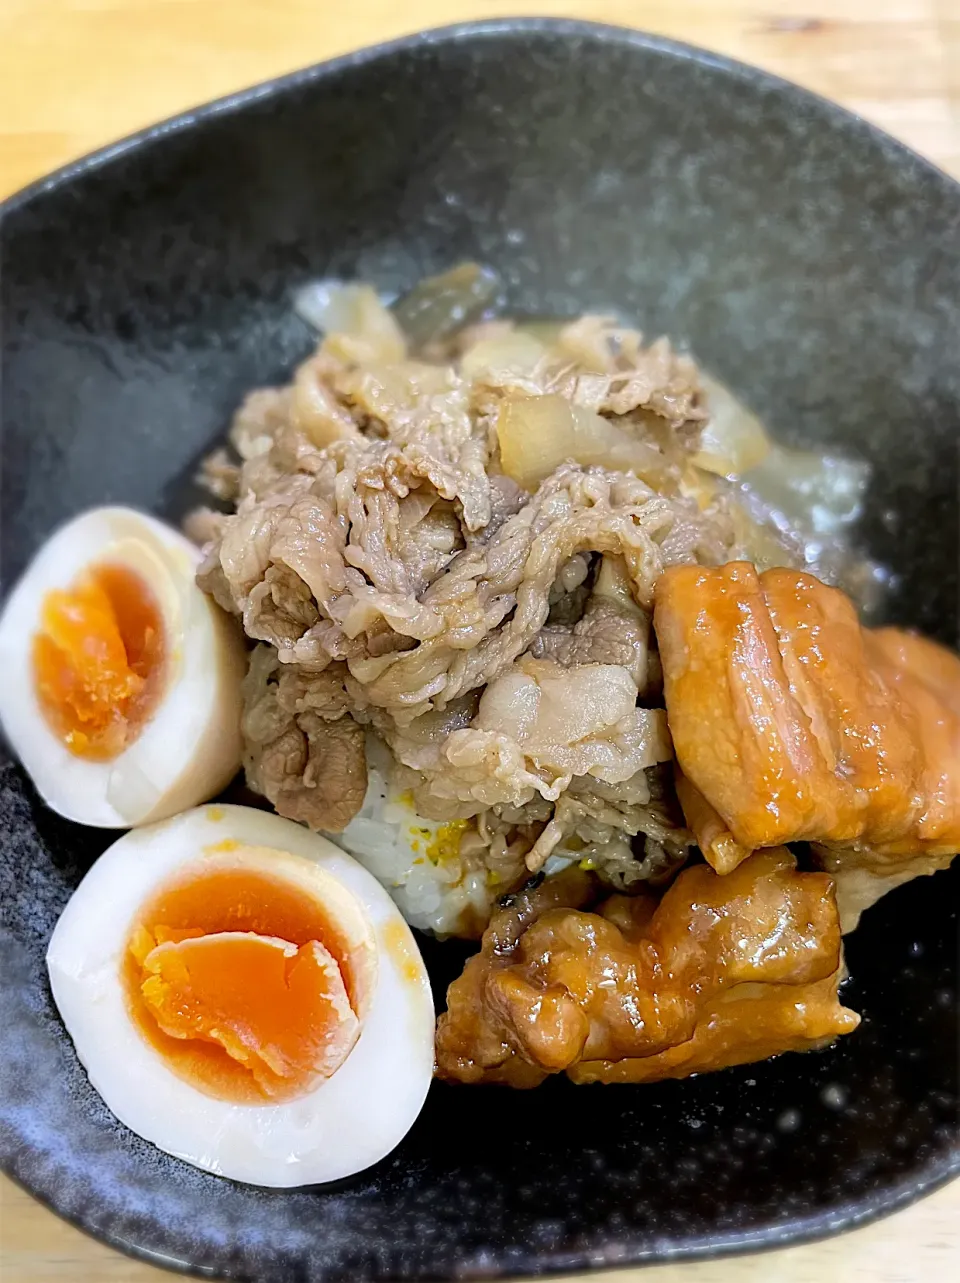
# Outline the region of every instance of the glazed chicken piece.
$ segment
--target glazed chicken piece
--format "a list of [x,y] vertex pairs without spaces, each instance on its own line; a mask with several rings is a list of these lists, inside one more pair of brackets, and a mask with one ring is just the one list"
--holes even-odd
[[677,567],[667,570],[657,583],[654,621],[664,673],[665,701],[679,769],[678,792],[686,817],[707,859],[721,873],[729,872],[755,848],[802,840],[817,844],[821,859],[838,881],[845,930],[854,925],[860,910],[891,886],[946,865],[960,848],[960,659],[930,641],[894,629],[864,630],[848,597],[806,573],[777,568],[759,574],[750,563],[736,562],[715,568]]
[[448,991],[448,1010],[440,1019],[437,1038],[438,1072],[442,1078],[470,1083],[495,1082],[520,1087],[537,1086],[548,1074],[565,1071],[574,1082],[636,1082],[678,1077],[762,1059],[781,1052],[820,1047],[857,1026],[859,1017],[841,1006],[836,993],[841,973],[840,932],[832,880],[823,873],[797,873],[795,859],[785,848],[756,853],[725,878],[703,864],[684,870],[659,902],[653,895],[611,897],[597,912],[582,912],[592,893],[591,880],[577,870],[558,874],[535,891],[522,894],[492,919],[480,949]]

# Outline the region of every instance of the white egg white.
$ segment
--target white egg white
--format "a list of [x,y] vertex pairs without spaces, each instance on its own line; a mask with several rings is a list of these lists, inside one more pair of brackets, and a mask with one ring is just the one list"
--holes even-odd
[[[0,719],[14,749],[49,807],[70,819],[97,827],[127,827],[161,819],[214,796],[238,770],[241,761],[240,686],[247,662],[240,630],[194,582],[200,552],[178,532],[149,516],[121,507],[105,507],[82,514],[57,531],[41,548],[10,595],[0,619]],[[103,564],[121,565],[139,575],[152,591],[159,606],[166,638],[166,678],[156,710],[135,740],[111,761],[94,761],[74,755],[48,724],[37,700],[31,653],[46,596],[53,590],[70,588],[84,572]]]
[[[212,1173],[257,1185],[288,1187],[329,1182],[361,1171],[392,1151],[417,1118],[430,1085],[434,1062],[434,1010],[428,978],[412,934],[383,887],[360,865],[321,836],[273,814],[236,806],[209,806],[125,834],[101,856],[71,898],[50,940],[47,961],[54,998],[93,1086],[119,1120],[159,1148]],[[330,914],[355,941],[368,931],[373,942],[373,965],[365,968],[360,1037],[337,1072],[295,1100],[268,1104],[235,1104],[213,1098],[178,1076],[132,1023],[120,979],[120,969],[132,924],[144,904],[197,860],[219,860],[232,843],[268,850],[259,854],[273,859],[263,870],[319,891]],[[354,902],[347,913],[342,896]]]

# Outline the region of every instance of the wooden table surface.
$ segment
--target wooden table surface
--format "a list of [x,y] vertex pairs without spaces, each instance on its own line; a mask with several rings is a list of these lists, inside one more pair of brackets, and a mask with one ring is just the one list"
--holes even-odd
[[[581,17],[634,26],[696,43],[760,65],[835,99],[892,132],[956,176],[960,176],[960,0],[546,0],[195,0],[0,0],[0,197],[76,156],[172,113],[265,78],[380,39],[446,22],[521,12]],[[656,1283],[944,1283],[960,1277],[960,1185],[958,1181],[897,1216],[823,1243],[734,1260],[665,1266],[601,1277]],[[4,1283],[142,1283],[169,1277],[106,1249],[60,1221],[7,1181],[0,1179],[0,1277]]]

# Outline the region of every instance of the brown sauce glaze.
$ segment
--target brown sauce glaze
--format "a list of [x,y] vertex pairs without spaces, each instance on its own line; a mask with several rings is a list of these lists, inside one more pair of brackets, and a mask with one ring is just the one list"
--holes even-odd
[[595,912],[582,911],[593,892],[581,873],[562,873],[495,916],[476,955],[448,991],[448,1011],[439,1021],[437,1045],[439,1076],[463,1082],[497,1082],[519,1087],[535,1086],[550,1073],[565,1071],[576,1081],[643,1081],[716,1069],[786,1051],[820,1046],[857,1026],[858,1018],[839,1004],[837,993],[841,962],[839,925],[832,879],[822,873],[798,873],[793,855],[782,848],[756,853],[724,878],[704,864],[684,870],[659,902],[651,895],[611,898]]

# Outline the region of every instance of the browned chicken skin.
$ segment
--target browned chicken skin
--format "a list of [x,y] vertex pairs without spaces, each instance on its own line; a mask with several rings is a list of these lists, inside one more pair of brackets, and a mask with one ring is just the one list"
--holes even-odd
[[860,910],[894,884],[946,865],[960,846],[960,659],[930,641],[892,629],[864,630],[848,597],[808,574],[779,568],[759,574],[750,563],[736,562],[716,568],[674,567],[658,579],[654,620],[664,673],[665,701],[680,774],[678,790],[687,819],[706,857],[719,872],[728,872],[754,848],[801,840],[820,844],[822,860],[838,880],[845,930],[854,924]]
[[534,1087],[550,1073],[565,1071],[574,1081],[635,1082],[677,1077],[760,1059],[783,1051],[815,1048],[856,1027],[859,1018],[839,1005],[840,935],[833,884],[825,874],[797,872],[792,854],[781,848],[757,853],[724,878],[703,864],[683,871],[659,902],[651,895],[611,897],[597,914],[580,911],[592,893],[590,879],[576,871],[559,874],[493,917],[482,948],[448,990],[448,1012],[440,1018],[437,1040],[439,1076],[465,1082],[497,1082],[519,1087]]

